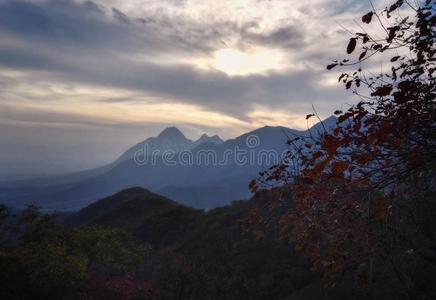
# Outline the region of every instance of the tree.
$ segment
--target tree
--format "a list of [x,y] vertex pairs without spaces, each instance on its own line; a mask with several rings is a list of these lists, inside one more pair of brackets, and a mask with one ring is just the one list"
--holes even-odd
[[[263,218],[267,222],[275,220],[287,228],[296,249],[303,251],[311,260],[315,269],[326,271],[330,276],[352,271],[360,286],[365,287],[370,291],[375,277],[379,275],[382,265],[391,271],[404,287],[404,293],[411,298],[426,295],[428,287],[417,281],[422,265],[436,265],[436,231],[431,218],[431,211],[436,208],[432,195],[435,191],[436,147],[436,133],[435,36],[436,21],[434,0],[428,0],[416,7],[408,1],[398,0],[381,12],[370,11],[361,18],[363,23],[377,22],[385,38],[379,38],[365,31],[354,34],[350,39],[346,50],[349,55],[355,54],[358,45],[361,49],[355,60],[337,60],[327,66],[328,71],[340,66],[345,69],[356,68],[355,72],[343,72],[338,79],[361,100],[344,112],[339,110],[335,112],[338,118],[336,129],[309,137],[297,137],[289,142],[293,147],[284,162],[262,174],[261,178],[250,185],[253,190],[264,187],[264,183],[284,183],[291,192],[281,192],[275,201],[269,203],[269,207],[275,207],[285,199],[293,202],[292,208],[274,218],[270,216]],[[370,69],[372,58],[378,56],[386,60],[390,71],[376,75],[364,69]]]
[[91,297],[99,299],[109,299],[103,296],[102,291],[108,290],[112,291],[111,299],[151,299],[154,291],[149,282],[135,278],[136,270],[143,266],[149,254],[149,247],[138,243],[128,234],[122,231],[97,227],[78,229],[69,228],[59,225],[54,216],[41,214],[37,207],[32,206],[13,219],[8,220],[9,225],[2,228],[5,233],[5,238],[0,241],[0,299],[87,299]]

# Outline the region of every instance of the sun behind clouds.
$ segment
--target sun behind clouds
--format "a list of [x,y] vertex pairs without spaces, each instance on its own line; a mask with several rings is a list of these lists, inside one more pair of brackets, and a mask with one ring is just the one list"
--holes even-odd
[[265,73],[269,71],[283,69],[283,55],[279,50],[265,49],[254,49],[247,51],[243,51],[233,48],[225,48],[216,51],[213,56],[212,61],[209,65],[212,68],[223,72],[230,76],[257,74]]

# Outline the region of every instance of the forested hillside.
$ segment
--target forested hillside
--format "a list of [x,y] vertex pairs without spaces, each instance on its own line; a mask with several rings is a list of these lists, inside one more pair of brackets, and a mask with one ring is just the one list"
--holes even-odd
[[264,235],[261,230],[249,232],[241,226],[241,221],[249,217],[251,212],[267,194],[245,201],[236,202],[232,205],[206,212],[184,207],[172,201],[139,188],[133,188],[99,201],[74,215],[50,216],[39,215],[35,209],[31,208],[2,224],[3,237],[0,249],[0,262],[3,272],[1,295],[8,299],[23,299],[39,297],[63,299],[89,297],[100,299],[299,299],[336,299],[354,294],[350,288],[330,289],[321,274],[311,271],[310,265],[303,255],[289,248],[289,241],[278,239],[279,234],[273,227]]

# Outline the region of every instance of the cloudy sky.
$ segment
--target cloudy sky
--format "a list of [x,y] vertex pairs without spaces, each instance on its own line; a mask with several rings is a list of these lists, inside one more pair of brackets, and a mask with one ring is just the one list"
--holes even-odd
[[[315,107],[322,117],[328,117],[335,109],[356,100],[335,82],[339,71],[327,72],[324,67],[333,59],[343,57],[349,35],[343,28],[356,29],[355,21],[369,10],[369,2],[360,0],[100,0],[90,1],[68,0],[0,0],[0,164],[1,174],[68,171],[101,165],[114,159],[127,147],[157,133],[168,125],[177,125],[192,139],[205,132],[228,138],[264,125],[281,125],[296,128],[305,128],[304,116]],[[386,2],[374,1],[377,7],[384,7]]]

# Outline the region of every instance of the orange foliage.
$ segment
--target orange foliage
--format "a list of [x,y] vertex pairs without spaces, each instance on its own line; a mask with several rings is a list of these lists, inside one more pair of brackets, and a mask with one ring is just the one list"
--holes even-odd
[[[339,125],[331,131],[325,132],[312,142],[304,140],[300,149],[294,149],[290,156],[299,161],[299,172],[292,178],[286,178],[289,173],[283,174],[285,163],[272,170],[273,177],[267,176],[266,180],[285,178],[286,186],[293,193],[286,193],[293,204],[291,212],[280,218],[279,225],[285,225],[289,214],[292,225],[291,234],[295,250],[304,252],[312,261],[314,268],[337,272],[360,265],[370,259],[376,253],[385,253],[386,249],[380,246],[385,238],[384,224],[392,222],[392,199],[404,198],[403,187],[411,174],[421,174],[434,169],[434,158],[436,154],[436,112],[434,70],[436,16],[432,7],[435,1],[427,1],[416,13],[415,21],[396,20],[397,26],[390,28],[386,40],[371,43],[372,39],[367,33],[358,33],[349,42],[347,52],[352,53],[360,42],[365,53],[358,61],[359,69],[352,74],[343,73],[339,79],[345,83],[347,88],[355,88],[354,92],[365,99],[344,112],[336,111]],[[390,60],[392,73],[369,77],[363,73],[360,66],[362,61],[379,52],[387,52],[394,49],[395,57]],[[409,49],[411,56],[398,56],[396,50],[400,44]],[[360,284],[366,285],[369,280],[365,271],[358,274]],[[326,68],[331,69],[337,66],[355,65],[355,63],[335,62]],[[362,18],[363,23],[370,23],[375,12],[371,12]],[[399,1],[397,6],[384,11],[387,17],[402,5]],[[361,86],[369,90],[369,95],[360,94]],[[251,184],[252,191],[257,191],[259,184]]]

